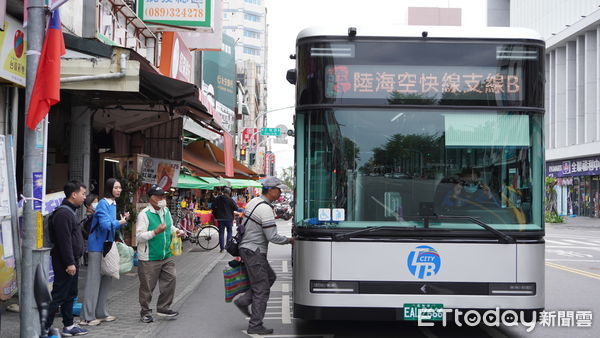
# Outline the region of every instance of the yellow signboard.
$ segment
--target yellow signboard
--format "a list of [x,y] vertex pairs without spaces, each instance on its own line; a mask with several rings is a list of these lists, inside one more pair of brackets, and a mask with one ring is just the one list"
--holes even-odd
[[23,28],[21,23],[9,16],[7,16],[4,25],[4,31],[0,31],[0,44],[1,48],[0,53],[0,79],[10,82],[23,87],[25,86],[26,70],[26,44],[25,31]]

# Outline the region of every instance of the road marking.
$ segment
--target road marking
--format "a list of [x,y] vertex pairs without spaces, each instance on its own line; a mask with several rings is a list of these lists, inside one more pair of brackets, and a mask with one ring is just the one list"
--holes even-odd
[[545,262],[546,266],[552,267],[558,269],[569,272],[581,275],[587,277],[600,280],[600,274],[597,274],[565,266],[550,262]]
[[588,259],[546,259],[546,261],[555,262],[562,262],[560,261],[567,262],[600,262],[600,260]]
[[291,322],[290,304],[289,297],[288,295],[283,295],[282,298],[282,323],[285,324],[290,324]]
[[564,239],[564,241],[565,241],[577,244],[582,244],[588,246],[599,246],[599,244],[596,244],[588,242],[581,241],[577,240],[569,239]]
[[546,239],[546,242],[554,244],[563,245],[569,245],[568,243],[552,240]]
[[282,315],[282,312],[265,312],[265,315]]
[[561,256],[570,257],[587,258],[591,258],[594,256],[593,255],[585,253],[575,252],[577,251],[572,251],[557,249],[548,249],[547,251],[548,253],[552,253]]
[[283,284],[282,285],[282,293],[289,293],[289,284],[285,283]]
[[282,271],[283,273],[287,273],[288,271],[288,265],[287,260],[283,260],[282,263]]
[[590,247],[574,246],[548,246],[544,247],[547,249],[551,248],[564,249],[574,249],[587,250],[600,251],[600,247],[594,247],[588,246]]

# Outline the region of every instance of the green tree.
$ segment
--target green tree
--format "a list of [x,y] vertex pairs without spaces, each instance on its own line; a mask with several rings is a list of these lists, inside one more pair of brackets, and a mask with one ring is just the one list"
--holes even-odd
[[360,150],[356,143],[349,138],[344,136],[343,141],[343,149],[345,160],[347,161],[349,169],[353,169],[357,167],[357,162],[360,158]]
[[283,168],[282,179],[282,180],[290,189],[295,190],[295,180],[294,167]]

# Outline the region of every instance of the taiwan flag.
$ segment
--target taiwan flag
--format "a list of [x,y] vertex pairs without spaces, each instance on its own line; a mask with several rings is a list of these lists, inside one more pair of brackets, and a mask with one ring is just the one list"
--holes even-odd
[[59,14],[59,10],[57,9],[52,12],[46,33],[37,70],[36,78],[31,96],[26,123],[29,128],[34,130],[40,122],[48,114],[50,107],[60,101],[60,57],[66,53]]

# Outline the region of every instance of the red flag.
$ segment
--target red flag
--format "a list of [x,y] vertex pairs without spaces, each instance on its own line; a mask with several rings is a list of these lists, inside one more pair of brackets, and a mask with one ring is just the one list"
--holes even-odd
[[60,57],[66,53],[59,14],[59,10],[57,9],[52,12],[42,49],[37,71],[36,78],[31,96],[26,123],[29,128],[34,130],[42,119],[48,114],[50,107],[60,101]]

